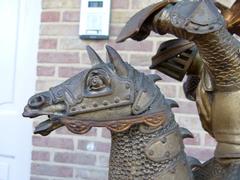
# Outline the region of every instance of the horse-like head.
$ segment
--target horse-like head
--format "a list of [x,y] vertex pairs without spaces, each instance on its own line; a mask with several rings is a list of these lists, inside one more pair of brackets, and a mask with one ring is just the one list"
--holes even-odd
[[156,108],[156,101],[165,107],[166,105],[163,100],[165,100],[154,82],[160,79],[157,75],[150,75],[146,76],[135,69],[127,63],[123,61],[119,54],[114,49],[107,45],[108,62],[104,62],[91,47],[87,47],[87,51],[92,65],[92,68],[83,71],[67,80],[61,84],[51,88],[47,91],[36,94],[29,99],[28,103],[24,109],[23,116],[33,118],[44,115],[48,115],[48,120],[39,124],[36,128],[35,132],[43,135],[47,135],[53,130],[65,125],[69,130],[75,133],[86,133],[92,126],[107,127],[116,131],[120,131],[130,127],[135,122],[139,123],[146,122],[153,124],[150,118],[146,119],[142,118],[129,119],[129,117],[137,117],[147,112],[150,113],[154,113],[159,110],[159,106]]

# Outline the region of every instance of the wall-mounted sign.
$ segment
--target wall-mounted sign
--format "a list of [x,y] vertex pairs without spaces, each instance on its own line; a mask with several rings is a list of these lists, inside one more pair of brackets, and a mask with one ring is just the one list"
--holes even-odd
[[79,34],[81,39],[94,39],[92,40],[101,39],[108,39],[109,35],[109,30],[110,14],[111,0],[82,0],[81,2],[80,19],[80,23]]

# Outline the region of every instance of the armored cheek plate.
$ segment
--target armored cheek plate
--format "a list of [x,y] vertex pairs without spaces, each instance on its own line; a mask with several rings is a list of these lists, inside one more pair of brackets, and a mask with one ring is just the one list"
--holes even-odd
[[68,108],[73,105],[79,102],[81,102],[82,98],[82,88],[81,90],[82,83],[81,83],[85,74],[88,72],[86,71],[84,71],[80,73],[69,79],[58,85],[54,87],[50,88],[49,92],[50,92],[53,105],[54,104],[56,104],[60,102],[64,102]]
[[87,96],[83,98],[81,102],[75,105],[70,107],[69,111],[69,115],[74,115],[82,113],[91,112],[99,110],[106,109],[128,105],[132,104],[134,99],[134,87],[132,81],[127,79],[121,79],[117,77],[112,79],[111,85],[112,90],[110,94],[102,96],[96,97],[91,97]]

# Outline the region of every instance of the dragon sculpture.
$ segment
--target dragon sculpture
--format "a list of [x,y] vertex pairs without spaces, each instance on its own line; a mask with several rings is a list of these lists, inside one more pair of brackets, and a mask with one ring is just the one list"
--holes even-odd
[[204,163],[201,167],[194,170],[194,178],[208,180],[236,180],[240,179],[240,125],[239,121],[240,115],[240,57],[239,42],[232,34],[240,34],[239,28],[240,16],[240,1],[237,0],[230,9],[218,3],[214,4],[213,0],[185,0],[181,1],[171,0],[166,0],[159,3],[154,4],[142,10],[132,17],[122,30],[117,41],[122,42],[129,38],[139,41],[144,39],[153,31],[161,35],[168,33],[177,37],[177,39],[166,42],[161,45],[157,53],[152,59],[152,68],[156,69],[178,80],[182,80],[186,73],[188,76],[187,82],[184,83],[184,90],[187,98],[196,101],[201,121],[204,128],[217,142],[214,158]]
[[112,139],[109,170],[109,179],[114,180],[165,180],[169,179],[188,180],[192,180],[192,175],[191,168],[201,165],[196,159],[186,156],[182,139],[192,137],[192,134],[186,129],[180,128],[175,121],[171,108],[177,106],[176,102],[165,98],[155,83],[162,78],[154,74],[146,75],[136,70],[130,65],[123,61],[119,54],[111,47],[107,45],[108,63],[104,62],[91,47],[87,47],[87,51],[93,67],[83,71],[59,85],[53,87],[48,91],[36,94],[30,98],[24,110],[23,116],[33,118],[44,115],[48,115],[48,120],[41,123],[35,128],[35,133],[46,136],[52,131],[60,127],[64,126],[73,133],[79,134],[83,134],[89,131],[93,127],[106,127],[111,131]]

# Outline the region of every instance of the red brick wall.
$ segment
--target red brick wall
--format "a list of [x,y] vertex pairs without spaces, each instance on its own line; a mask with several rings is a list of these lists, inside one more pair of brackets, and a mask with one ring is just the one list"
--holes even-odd
[[[112,0],[112,13],[110,29],[110,37],[109,41],[84,41],[80,40],[78,35],[80,0],[42,0],[42,10],[39,45],[37,74],[38,78],[36,88],[37,92],[46,90],[50,87],[59,83],[89,66],[89,62],[85,50],[85,45],[91,45],[104,59],[105,53],[104,45],[109,44],[116,48],[123,58],[140,70],[149,73],[150,58],[155,54],[160,43],[171,37],[160,37],[157,35],[153,35],[143,42],[135,42],[130,40],[121,44],[115,44],[114,41],[120,30],[124,24],[135,12],[157,0]],[[83,136],[70,134],[65,128],[61,128],[47,137],[33,136],[32,169],[32,180],[71,180],[76,179],[103,180],[107,180],[108,162],[110,143],[110,137],[109,133],[106,129],[94,128],[87,134]],[[189,154],[193,155],[203,161],[207,159],[212,155],[215,143],[202,129],[197,115],[196,104],[185,99],[182,89],[182,83],[173,80],[161,74],[164,80],[158,83],[163,93],[168,97],[175,99],[179,103],[180,108],[175,110],[176,119],[180,125],[190,129],[195,134],[195,139],[191,140],[189,139],[185,140],[186,150]],[[39,117],[39,121],[45,119]]]

